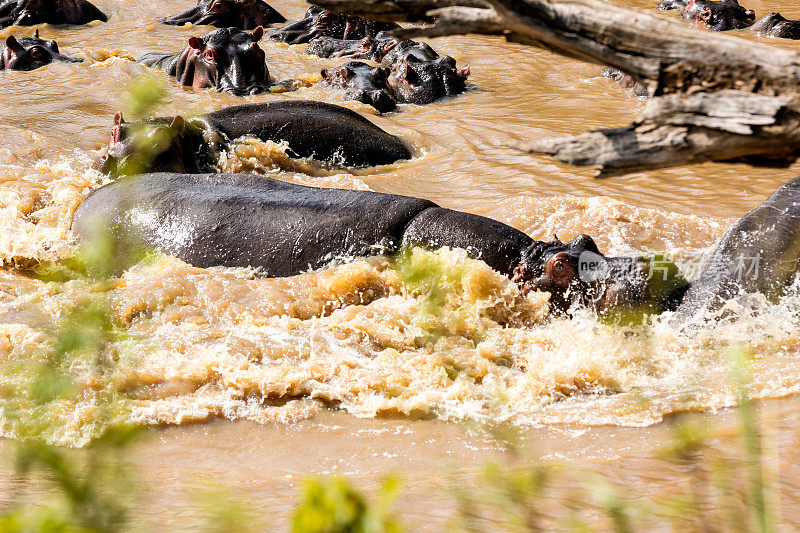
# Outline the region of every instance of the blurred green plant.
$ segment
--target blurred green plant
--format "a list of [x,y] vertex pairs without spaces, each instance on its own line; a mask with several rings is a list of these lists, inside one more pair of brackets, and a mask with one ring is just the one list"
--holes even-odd
[[306,482],[301,501],[293,516],[291,528],[292,533],[395,533],[401,531],[399,523],[393,515],[392,507],[400,488],[399,480],[395,477],[390,477],[384,480],[373,503],[368,502],[366,498],[354,489],[345,478],[313,479]]
[[166,97],[167,91],[167,86],[162,76],[150,75],[143,75],[138,78],[129,84],[123,96],[123,106],[126,116],[133,120],[138,120],[149,116],[153,110],[163,103]]

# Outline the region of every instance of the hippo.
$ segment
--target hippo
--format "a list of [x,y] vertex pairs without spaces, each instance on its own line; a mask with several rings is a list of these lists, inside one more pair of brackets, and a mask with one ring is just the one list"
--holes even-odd
[[611,68],[606,68],[602,71],[601,76],[612,79],[618,83],[623,88],[631,91],[634,96],[641,97],[645,97],[649,96],[649,92],[647,88],[635,80],[629,75],[617,69]]
[[388,52],[394,48],[401,40],[388,35],[383,31],[374,36],[368,35],[361,39],[338,39],[330,37],[318,37],[311,41],[305,50],[307,54],[323,57],[343,57],[381,62]]
[[149,67],[158,68],[177,78],[178,82],[183,86],[195,89],[214,88],[219,92],[228,92],[238,95],[251,95],[266,91],[269,86],[270,78],[264,51],[257,45],[264,33],[263,27],[259,26],[250,34],[236,28],[221,28],[212,31],[201,37],[190,37],[184,51],[179,54],[166,54],[150,53],[144,55],[137,60]]
[[312,5],[308,9],[303,19],[271,31],[266,35],[271,39],[285,42],[289,44],[298,44],[307,43],[318,37],[330,37],[347,40],[361,39],[367,36],[374,36],[383,31],[399,28],[396,23],[379,22],[354,16],[335,14],[322,8]]
[[266,27],[275,23],[285,22],[287,20],[282,15],[263,0],[199,0],[197,6],[177,15],[165,18],[163,22],[170,25],[183,25],[189,23],[196,25],[209,25],[221,28],[233,27],[245,30],[252,30],[260,26]]
[[440,56],[429,45],[408,40],[374,39],[366,38],[360,41],[347,41],[331,42],[332,48],[347,42],[360,44],[347,47],[342,45],[337,54],[369,55],[374,59],[380,56],[382,64],[376,68],[362,62],[350,62],[334,69],[325,69],[321,71],[322,83],[344,89],[346,98],[368,103],[381,112],[391,111],[400,103],[427,104],[446,96],[458,94],[465,90],[470,68],[457,69],[455,60],[449,56]]
[[82,25],[94,21],[107,22],[108,17],[94,5],[86,0],[0,0],[0,28],[4,28],[12,25],[29,26],[41,24],[66,25]]
[[321,70],[322,82],[331,86],[340,88],[345,90],[344,95],[346,99],[358,101],[369,104],[381,113],[393,111],[397,105],[393,92],[388,85],[388,71],[379,67],[375,67],[359,61],[352,61],[333,69],[325,69]]
[[663,10],[678,9],[683,18],[696,26],[717,31],[723,31],[747,28],[755,22],[755,13],[740,6],[737,0],[663,0],[657,7]]
[[411,157],[411,153],[402,140],[386,132],[352,110],[324,102],[297,100],[233,106],[187,119],[179,116],[146,119],[138,122],[125,123],[120,113],[115,115],[108,150],[101,170],[113,175],[160,171],[187,172],[214,172],[221,153],[240,137],[253,136],[265,141],[286,142],[291,157],[310,158],[336,166],[359,167],[389,164]]
[[401,41],[385,55],[380,65],[389,70],[388,83],[394,92],[398,101],[422,105],[430,103],[443,97],[459,94],[465,90],[470,70],[468,66],[457,70],[455,59],[450,56],[439,56],[428,44],[409,41]]
[[[690,284],[674,268],[668,280],[660,266],[650,273],[643,257],[605,257],[589,235],[581,235],[566,243],[556,239],[550,242],[538,241],[509,226],[489,218],[444,208],[428,200],[375,192],[311,188],[247,174],[183,174],[157,173],[126,177],[93,191],[76,210],[72,230],[79,242],[87,242],[100,231],[121,243],[153,247],[198,267],[255,267],[264,276],[290,276],[357,257],[393,253],[405,246],[460,248],[516,282],[523,293],[534,290],[550,293],[551,311],[568,314],[576,305],[588,306],[602,314],[621,309],[644,309],[651,314],[674,310],[673,323],[681,326],[717,309],[728,299],[742,293],[758,293],[772,299],[778,298],[797,275],[800,257],[800,176],[780,187],[772,196],[737,222],[721,239],[697,280]],[[758,268],[741,269],[756,261]]]
[[800,39],[800,20],[788,20],[776,12],[772,12],[760,19],[751,26],[750,30],[767,36],[791,39]]
[[21,37],[17,39],[12,35],[8,36],[4,45],[0,50],[0,70],[15,70],[28,71],[36,69],[55,61],[66,62],[82,62],[82,59],[70,57],[60,54],[56,41],[39,39],[39,30],[35,31],[34,37]]
[[662,10],[681,10],[686,7],[688,0],[662,0],[656,7],[657,9]]

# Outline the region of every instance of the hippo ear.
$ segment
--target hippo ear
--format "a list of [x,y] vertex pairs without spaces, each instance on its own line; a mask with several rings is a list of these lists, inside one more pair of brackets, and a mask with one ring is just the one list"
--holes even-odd
[[15,54],[21,53],[24,49],[19,43],[13,35],[9,35],[6,40],[5,44],[8,49]]
[[599,250],[593,238],[586,234],[581,234],[571,240],[568,244],[571,248],[590,251],[599,254]]
[[263,36],[264,32],[264,31],[263,27],[259,25],[254,30],[252,34],[252,36],[253,42],[257,42],[260,41]]
[[466,81],[470,74],[470,68],[469,66],[465,66],[465,67],[457,71],[458,76],[464,81]]
[[697,14],[698,19],[703,20],[701,21],[707,22],[711,19],[712,15],[712,14],[711,10],[707,9]]
[[202,50],[203,48],[203,43],[202,39],[193,36],[189,38],[188,43],[191,48],[198,50]]
[[170,130],[175,130],[179,134],[183,134],[185,127],[185,121],[182,116],[178,115],[179,116],[175,116],[170,126]]
[[113,126],[119,126],[125,122],[123,116],[121,112],[116,112],[113,119]]
[[34,38],[39,39],[39,31],[37,28],[35,31]]
[[327,79],[329,77],[329,73],[327,69],[322,69],[320,72],[321,76],[323,79]]

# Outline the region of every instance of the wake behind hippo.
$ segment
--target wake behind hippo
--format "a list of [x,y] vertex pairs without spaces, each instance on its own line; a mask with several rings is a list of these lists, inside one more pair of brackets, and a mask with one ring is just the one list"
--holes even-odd
[[590,236],[582,235],[567,243],[535,241],[527,235],[496,220],[440,207],[428,200],[373,192],[312,188],[245,174],[149,174],[127,177],[94,191],[77,209],[72,228],[80,241],[89,242],[100,232],[131,248],[137,245],[153,247],[198,267],[256,267],[264,276],[290,276],[356,257],[393,253],[403,246],[460,248],[516,282],[523,291],[536,290],[550,293],[551,308],[565,312],[578,304],[590,306],[601,312],[623,308],[657,312],[677,309],[673,321],[680,324],[718,310],[725,301],[742,293],[759,293],[775,300],[796,277],[800,264],[800,177],[791,180],[732,227],[723,237],[696,282],[690,286],[674,267],[665,270],[663,263],[651,269],[643,258],[604,257]]
[[334,166],[361,167],[388,164],[411,157],[411,153],[402,140],[386,132],[352,110],[323,102],[299,100],[233,106],[184,120],[181,116],[156,118],[126,124],[120,114],[116,114],[103,171],[116,175],[161,171],[186,172],[212,172],[216,170],[220,155],[241,137],[250,136],[266,141],[287,142],[289,155],[298,158],[312,158]]

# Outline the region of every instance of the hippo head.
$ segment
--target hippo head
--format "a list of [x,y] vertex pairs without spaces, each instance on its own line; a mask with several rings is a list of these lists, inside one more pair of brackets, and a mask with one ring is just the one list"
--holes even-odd
[[587,235],[581,235],[566,243],[556,239],[550,242],[536,242],[523,252],[520,262],[513,270],[513,280],[519,284],[523,292],[537,290],[550,293],[550,305],[555,312],[567,312],[575,305],[589,307],[601,314],[622,308],[637,309],[650,305],[663,306],[666,297],[660,295],[666,291],[659,290],[657,295],[653,292],[648,274],[648,265],[643,259],[623,257],[606,257],[600,253],[594,240]]
[[751,10],[747,10],[739,5],[737,0],[724,0],[720,1],[708,0],[689,0],[686,5],[681,11],[681,16],[685,19],[700,27],[718,31],[724,31],[749,27],[755,22],[755,13]]
[[268,33],[268,38],[282,41],[291,44],[306,43],[317,37],[321,37],[325,36],[343,38],[330,33],[331,28],[337,24],[333,23],[344,17],[332,13],[322,8],[312,5],[307,10],[303,19],[289,24],[278,29],[272,30]]
[[360,40],[347,40],[328,37],[318,37],[309,43],[306,51],[310,54],[322,57],[345,57],[355,59],[365,59],[380,62],[400,41],[396,38],[388,36],[383,31],[374,36],[368,35]]
[[154,118],[128,123],[124,121],[121,113],[115,113],[111,134],[101,170],[106,173],[115,176],[155,172],[197,172],[209,169],[202,165],[206,157],[207,145],[202,142],[203,135],[201,127],[185,120],[179,116],[172,118]]
[[383,31],[400,27],[396,24],[379,22],[354,16],[335,14],[322,8],[312,5],[308,9],[303,19],[280,28],[269,32],[268,38],[278,40],[291,44],[307,43],[318,37],[328,37],[346,40],[352,40],[361,39],[367,36],[374,36]]
[[396,102],[386,82],[387,76],[386,70],[380,67],[374,67],[362,62],[352,61],[333,69],[325,69],[321,71],[323,82],[335,87],[344,89],[346,98],[369,104],[382,113],[391,111],[396,108]]
[[771,12],[754,23],[750,28],[751,31],[761,33],[767,34],[777,25],[788,20],[776,12]]
[[456,61],[450,56],[439,56],[425,43],[415,43],[411,46],[400,43],[389,53],[384,57],[382,65],[387,66],[391,69],[388,82],[398,99],[405,102],[417,104],[427,104],[446,96],[454,95],[463,92],[466,86],[466,80],[470,73],[469,66],[462,69],[456,69]]
[[361,59],[368,59],[373,61],[380,62],[393,50],[402,42],[399,39],[389,36],[384,32],[380,32],[375,36],[368,35],[357,42],[356,46],[351,49],[338,52],[335,56],[340,57],[349,57]]
[[284,17],[262,0],[212,0],[206,4],[195,25],[210,25],[222,28],[233,27],[244,29],[253,29],[259,26],[267,26],[273,23],[286,21]]
[[256,94],[264,91],[268,88],[269,75],[263,50],[257,44],[263,36],[263,29],[260,25],[250,34],[236,28],[221,28],[210,32],[202,37],[191,37],[186,48],[179,56],[176,68],[176,76],[181,85],[195,89],[214,88],[220,92],[226,91],[238,95]]
[[17,70],[27,71],[36,69],[54,61],[71,62],[81,62],[82,59],[68,57],[60,54],[56,40],[40,40],[38,29],[33,37],[21,37],[18,41],[12,34],[7,38],[4,46],[0,51],[0,69]]

